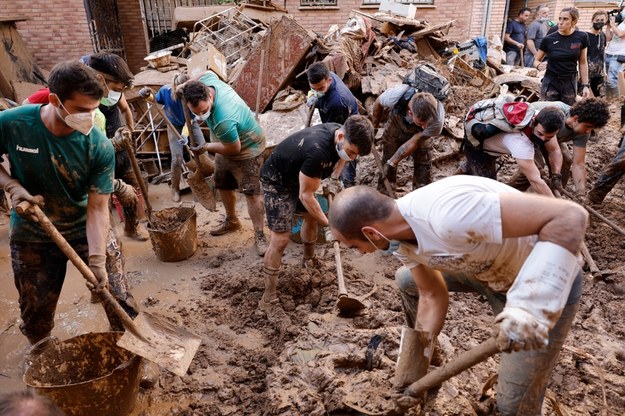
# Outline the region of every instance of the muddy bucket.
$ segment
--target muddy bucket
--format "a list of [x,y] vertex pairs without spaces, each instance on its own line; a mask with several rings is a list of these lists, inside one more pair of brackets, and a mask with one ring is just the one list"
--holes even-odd
[[62,342],[53,337],[44,340],[34,346],[32,351],[27,359],[29,364],[24,375],[24,382],[40,394],[50,398],[54,402],[69,416],[108,416],[113,415],[126,416],[133,410],[139,389],[141,357],[117,346],[116,342],[124,334],[121,332],[87,333]]
[[197,248],[196,212],[193,206],[183,205],[179,207],[171,207],[153,213],[152,220],[152,224],[147,227],[154,252],[159,259],[164,262],[174,262],[184,260],[192,256]]

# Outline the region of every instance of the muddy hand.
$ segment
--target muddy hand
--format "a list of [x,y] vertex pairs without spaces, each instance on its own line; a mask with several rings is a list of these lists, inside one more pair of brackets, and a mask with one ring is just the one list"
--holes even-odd
[[128,207],[135,207],[138,202],[138,198],[136,194],[135,189],[130,185],[119,179],[114,179],[114,193],[117,198],[123,206]]
[[493,335],[497,340],[497,345],[500,350],[505,352],[525,350],[535,350],[545,348],[549,343],[549,329],[531,314],[521,308],[507,307],[495,319],[496,324],[493,330]]
[[206,152],[205,144],[200,144],[202,145],[195,146],[190,148],[190,149],[196,156]]
[[108,275],[106,271],[106,255],[93,254],[89,256],[89,267],[95,276],[98,282],[97,286],[94,286],[91,282],[87,281],[86,284],[89,289],[94,292],[100,292],[103,288],[108,288]]
[[37,205],[42,208],[44,204],[44,198],[40,195],[33,196],[24,189],[19,182],[15,180],[10,180],[5,186],[4,190],[10,193],[11,200],[11,204],[19,216],[27,219],[32,222],[38,223],[39,221],[33,210],[33,205]]

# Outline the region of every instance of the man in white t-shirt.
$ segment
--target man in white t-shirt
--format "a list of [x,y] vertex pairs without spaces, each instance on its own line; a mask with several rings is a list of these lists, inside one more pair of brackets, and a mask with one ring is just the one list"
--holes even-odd
[[[416,361],[414,345],[401,345],[396,374],[396,386],[401,360],[427,369],[436,337],[442,330],[449,303],[449,291],[478,292],[487,298],[495,314],[493,333],[502,353],[497,390],[497,405],[501,415],[539,415],[547,384],[575,315],[581,292],[582,278],[578,255],[589,215],[580,205],[569,201],[520,192],[504,184],[485,178],[465,176],[452,176],[423,187],[397,200],[392,199],[371,188],[360,186],[350,188],[338,194],[329,212],[329,219],[332,233],[337,240],[364,253],[389,249],[391,239],[401,242],[395,254],[404,265],[395,274],[409,328],[404,328],[404,333],[417,332],[420,339],[435,340]],[[404,379],[400,389],[416,380]]]
[[564,123],[564,112],[555,106],[542,109],[529,125],[521,131],[513,132],[503,132],[496,126],[487,123],[473,123],[465,125],[465,129],[471,128],[471,134],[481,142],[480,147],[474,147],[466,138],[466,131],[463,145],[466,161],[459,167],[458,173],[487,177],[496,180],[497,170],[497,159],[502,155],[509,154],[515,159],[520,171],[527,179],[535,192],[548,196],[553,196],[552,191],[541,176],[540,171],[534,162],[535,146],[544,146],[547,150],[552,173],[559,175],[562,164],[562,154],[556,135]]
[[[605,63],[607,75],[606,84],[606,98],[613,98],[619,96],[618,85],[618,75],[621,70],[623,65],[619,61],[625,61],[625,20],[618,24],[614,23],[614,18],[608,18],[606,26],[606,39],[608,44],[605,50]],[[625,10],[622,10],[621,15],[625,14]]]

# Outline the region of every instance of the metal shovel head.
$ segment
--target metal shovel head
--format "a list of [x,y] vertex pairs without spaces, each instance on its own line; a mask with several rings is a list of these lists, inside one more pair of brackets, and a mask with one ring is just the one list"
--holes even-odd
[[186,180],[196,200],[205,208],[211,211],[216,211],[216,202],[214,194],[203,175],[197,172],[189,172],[186,178]]
[[144,339],[139,338],[127,330],[119,340],[117,345],[151,361],[181,377],[185,375],[201,343],[201,338],[183,328],[176,326],[164,319],[142,311],[134,320],[134,324]]
[[338,301],[337,306],[341,313],[349,315],[354,313],[365,308],[365,305],[357,299],[351,298],[348,296],[340,296]]

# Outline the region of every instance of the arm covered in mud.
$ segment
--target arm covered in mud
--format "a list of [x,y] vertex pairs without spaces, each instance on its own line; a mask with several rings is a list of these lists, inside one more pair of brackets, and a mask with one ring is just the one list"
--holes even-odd
[[329,225],[328,219],[321,208],[317,199],[315,193],[321,183],[321,179],[309,177],[301,172],[299,174],[299,198],[309,214],[312,215],[319,225],[325,227]]

